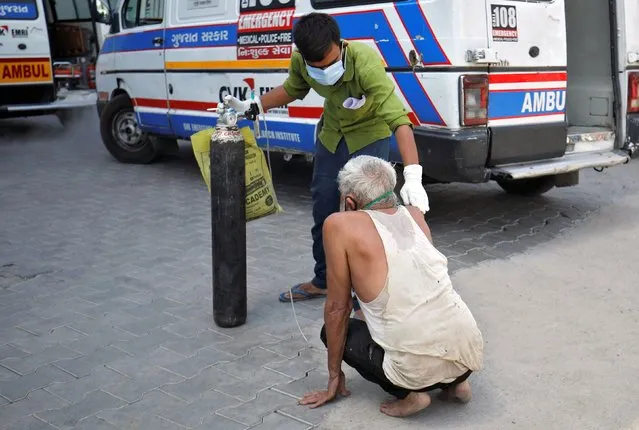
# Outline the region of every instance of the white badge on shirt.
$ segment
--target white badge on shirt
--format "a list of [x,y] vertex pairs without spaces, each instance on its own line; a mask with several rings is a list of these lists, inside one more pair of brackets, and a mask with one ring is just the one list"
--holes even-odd
[[343,105],[344,108],[355,110],[360,108],[365,104],[366,100],[365,94],[364,96],[363,94],[361,99],[359,99],[352,97],[347,98],[344,102]]

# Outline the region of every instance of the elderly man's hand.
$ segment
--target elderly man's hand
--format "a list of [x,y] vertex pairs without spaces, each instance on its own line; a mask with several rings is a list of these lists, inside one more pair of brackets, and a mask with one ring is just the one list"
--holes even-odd
[[310,405],[311,410],[312,409],[319,407],[335,399],[339,394],[345,397],[350,395],[350,393],[345,386],[345,376],[342,371],[338,376],[329,378],[328,390],[324,391],[319,391],[307,393],[302,398],[299,403],[301,405]]

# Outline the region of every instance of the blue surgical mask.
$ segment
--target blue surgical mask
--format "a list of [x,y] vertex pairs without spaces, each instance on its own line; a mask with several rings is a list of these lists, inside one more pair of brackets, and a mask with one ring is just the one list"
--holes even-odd
[[339,60],[325,69],[316,68],[306,64],[306,68],[309,76],[320,84],[327,86],[332,86],[342,77],[345,72],[345,68],[343,62],[343,56],[341,56]]

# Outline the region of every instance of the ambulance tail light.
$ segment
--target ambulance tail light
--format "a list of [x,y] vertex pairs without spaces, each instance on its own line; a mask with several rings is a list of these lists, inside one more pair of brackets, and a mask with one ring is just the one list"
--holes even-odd
[[639,113],[639,73],[629,73],[629,77],[628,98],[628,113]]
[[462,126],[476,126],[487,125],[488,121],[488,98],[489,84],[487,75],[467,75],[461,77],[461,101],[460,118]]

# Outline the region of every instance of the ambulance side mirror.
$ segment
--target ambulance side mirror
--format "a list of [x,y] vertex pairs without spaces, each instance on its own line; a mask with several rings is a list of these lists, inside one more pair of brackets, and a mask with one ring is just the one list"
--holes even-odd
[[95,21],[103,24],[110,25],[112,20],[112,12],[108,0],[92,0],[91,5],[93,10],[92,11]]

